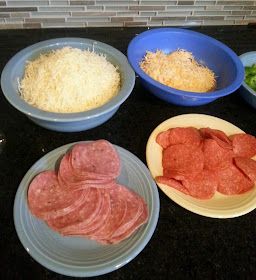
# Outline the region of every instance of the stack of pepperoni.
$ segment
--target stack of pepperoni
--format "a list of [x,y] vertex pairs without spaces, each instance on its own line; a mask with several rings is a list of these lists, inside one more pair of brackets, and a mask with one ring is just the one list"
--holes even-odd
[[61,160],[57,172],[50,170],[42,172],[35,177],[30,184],[28,191],[28,204],[31,211],[35,216],[45,221],[49,227],[63,235],[72,236],[79,236],[95,240],[103,244],[115,244],[127,238],[139,228],[143,224],[147,222],[148,216],[148,211],[147,206],[142,197],[122,185],[117,183],[115,179],[119,176],[121,166],[118,154],[113,146],[107,140],[98,140],[98,141],[76,144]]
[[233,195],[245,193],[253,188],[256,181],[256,162],[252,158],[256,153],[256,137],[244,133],[228,136],[222,131],[216,129],[206,128],[197,129],[192,127],[178,127],[176,128],[171,128],[158,134],[156,141],[163,149],[162,156],[163,175],[156,177],[156,181],[174,188],[186,194],[199,199],[210,199],[217,191],[225,195]]

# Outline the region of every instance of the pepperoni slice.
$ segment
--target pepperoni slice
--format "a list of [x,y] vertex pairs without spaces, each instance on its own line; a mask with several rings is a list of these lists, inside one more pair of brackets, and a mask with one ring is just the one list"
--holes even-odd
[[179,144],[170,146],[163,151],[162,166],[163,164],[163,175],[167,177],[173,178],[177,180],[182,180],[185,178],[197,175],[197,174],[203,170],[204,164],[204,155],[200,147],[196,147],[184,144]]
[[212,198],[215,193],[217,189],[218,183],[218,181],[214,173],[214,172],[208,170],[204,170],[198,174],[194,177],[189,179],[187,179],[182,182],[184,186],[188,191],[191,196],[200,199],[208,199]]
[[177,189],[179,191],[184,193],[185,194],[189,194],[188,190],[185,188],[181,181],[176,180],[172,178],[170,178],[163,176],[158,176],[155,178],[158,183],[164,184],[173,188]]
[[192,145],[199,146],[201,142],[201,136],[199,132],[196,128],[190,127],[175,127],[177,128],[172,128],[166,131],[159,133],[156,139],[156,142],[164,148],[164,149],[168,147],[168,146],[180,144],[187,144]]
[[231,141],[228,137],[223,131],[215,129],[207,128],[202,128],[201,127],[200,132],[203,138],[208,139],[208,138],[211,139],[215,140],[218,144],[220,146],[225,149],[232,149],[232,145]]
[[256,182],[256,161],[252,159],[243,157],[235,157],[234,160],[235,164],[248,178],[254,182]]
[[158,134],[156,138],[156,142],[163,148],[165,149],[166,148],[170,145],[169,137],[170,133],[170,130],[166,130],[168,131],[164,131]]
[[83,201],[83,192],[68,192],[64,191],[60,186],[55,172],[50,170],[39,173],[32,181],[29,186],[28,193],[28,204],[31,211],[34,215],[42,219],[46,219],[63,215],[64,213],[68,213],[72,210],[77,208]]
[[216,140],[210,139],[205,139],[203,143],[203,147],[202,149],[204,154],[205,164],[205,169],[210,170],[214,170],[212,171],[219,169],[224,168],[227,166],[229,166],[232,161],[234,154],[232,150],[223,148],[218,144]]
[[234,153],[238,156],[243,157],[248,157],[250,158],[256,155],[256,137],[253,136],[248,134],[243,133],[240,134],[236,134],[231,136],[233,148]]
[[250,190],[254,185],[254,183],[243,174],[237,167],[232,164],[224,169],[221,169],[216,172],[216,174],[218,181],[218,186],[217,190],[221,193],[227,195],[233,195],[243,193]]

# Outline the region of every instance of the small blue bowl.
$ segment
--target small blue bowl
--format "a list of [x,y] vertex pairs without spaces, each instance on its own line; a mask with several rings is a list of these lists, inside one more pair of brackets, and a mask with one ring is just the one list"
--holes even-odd
[[[38,125],[51,130],[65,132],[74,132],[86,130],[100,125],[110,119],[115,114],[119,107],[129,96],[133,89],[135,82],[135,74],[128,62],[126,56],[116,49],[109,45],[93,40],[82,38],[61,38],[43,41],[30,46],[17,53],[6,65],[1,76],[1,85],[3,93],[8,101],[18,110],[25,114],[30,119]],[[93,50],[97,53],[104,54],[107,60],[117,67],[121,77],[121,87],[119,93],[107,103],[100,107],[83,112],[75,113],[54,113],[44,111],[32,106],[23,100],[20,96],[18,88],[18,80],[21,80],[24,74],[26,62],[34,59],[41,54],[65,47],[66,46],[77,48],[84,50]]]
[[[242,98],[250,105],[254,108],[256,109],[256,92],[251,88],[243,81],[243,82],[239,90],[239,93]],[[256,64],[256,51],[251,51],[240,55],[240,58],[244,67],[246,66],[250,66],[254,64]]]
[[[206,104],[226,95],[230,94],[239,88],[244,78],[244,68],[239,58],[232,50],[222,43],[210,37],[197,32],[179,28],[158,28],[143,32],[135,37],[130,43],[128,47],[128,59],[131,65],[141,80],[141,84],[157,97],[163,100],[177,105],[190,106],[194,106]],[[217,78],[217,90],[204,94],[179,90],[163,85],[150,77],[141,69],[139,64],[143,59],[147,51],[155,52],[157,50],[161,50],[165,53],[173,52],[178,49],[183,49],[192,53],[196,60],[202,64],[213,70]]]

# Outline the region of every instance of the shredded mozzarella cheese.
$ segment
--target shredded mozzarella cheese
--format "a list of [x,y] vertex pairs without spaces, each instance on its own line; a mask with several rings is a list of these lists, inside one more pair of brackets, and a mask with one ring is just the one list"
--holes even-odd
[[161,51],[151,52],[147,52],[145,58],[140,64],[141,69],[152,78],[167,86],[186,91],[198,92],[203,93],[213,91],[216,87],[216,81],[214,73],[208,68],[198,63],[193,56],[192,53],[180,49],[169,54],[165,54],[165,53]]
[[34,106],[45,111],[67,113],[86,111],[101,106],[106,103],[117,94],[120,88],[120,75],[116,67],[109,62],[104,55],[89,51],[69,47],[65,47],[45,54],[41,54],[37,59],[28,62],[25,68],[25,73],[23,78],[20,82],[19,88],[21,96],[25,101]]

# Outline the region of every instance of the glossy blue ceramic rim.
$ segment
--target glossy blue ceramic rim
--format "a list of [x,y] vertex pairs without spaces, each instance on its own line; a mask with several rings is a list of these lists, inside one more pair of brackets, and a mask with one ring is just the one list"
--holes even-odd
[[[134,70],[142,79],[156,87],[164,91],[169,92],[178,96],[182,96],[193,97],[203,99],[211,99],[220,97],[225,96],[236,90],[240,87],[242,82],[244,78],[244,68],[240,60],[236,54],[228,47],[224,44],[217,40],[213,38],[195,31],[188,30],[180,28],[157,28],[145,31],[139,34],[129,43],[127,53],[128,59]],[[147,75],[139,66],[139,62],[134,59],[133,53],[136,47],[137,42],[146,37],[149,37],[158,33],[168,33],[166,34],[181,33],[191,35],[195,37],[204,39],[216,46],[220,48],[226,52],[228,56],[230,56],[236,67],[237,72],[236,77],[233,83],[224,89],[217,90],[207,93],[207,95],[203,95],[199,93],[179,90],[164,85],[158,82]]]
[[[20,51],[11,58],[5,66],[2,72],[1,79],[1,85],[3,93],[10,104],[17,109],[30,117],[48,121],[59,122],[68,122],[88,120],[105,114],[113,110],[118,107],[128,98],[132,91],[135,83],[135,74],[126,57],[122,52],[109,45],[95,40],[83,38],[57,38],[39,42],[27,47]],[[13,82],[10,77],[10,74],[15,67],[27,57],[30,57],[33,52],[44,51],[45,48],[53,47],[54,48],[68,46],[73,43],[81,45],[82,50],[92,46],[99,47],[102,51],[102,53],[111,54],[117,60],[124,70],[124,75],[123,84],[118,95],[113,98],[107,103],[101,107],[83,112],[75,113],[57,113],[47,112],[36,108],[28,104],[19,96],[18,92],[12,89],[11,84]]]

